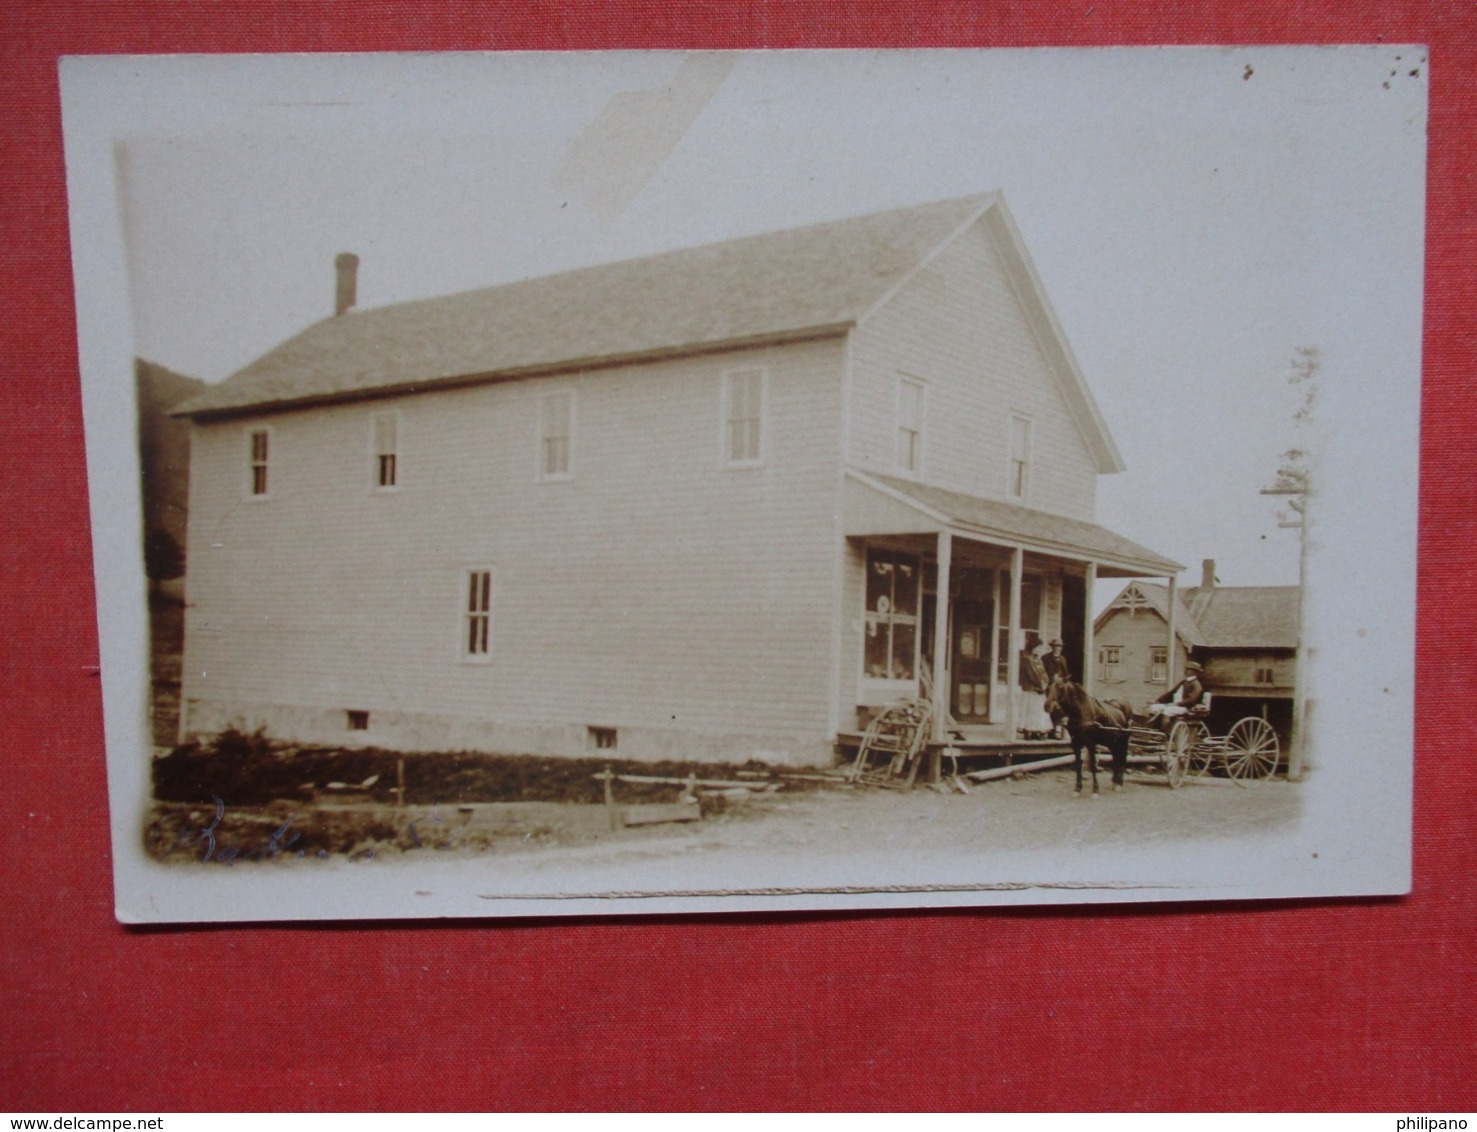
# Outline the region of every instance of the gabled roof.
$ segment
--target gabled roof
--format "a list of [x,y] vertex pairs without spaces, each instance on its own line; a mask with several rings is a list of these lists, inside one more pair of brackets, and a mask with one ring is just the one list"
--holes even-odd
[[[1126,612],[1131,616],[1137,616],[1140,611],[1153,613],[1168,624],[1168,586],[1151,583],[1133,582],[1126,586],[1098,616],[1095,623],[1095,631],[1100,630],[1113,613]],[[1177,632],[1187,646],[1194,647],[1207,643],[1192,615],[1185,605],[1183,592],[1177,592],[1175,603]]]
[[903,479],[852,470],[846,474],[853,481],[887,493],[940,524],[983,535],[1040,551],[1107,563],[1116,568],[1148,574],[1174,574],[1184,567],[1102,526],[1006,502],[968,495]]
[[[1299,644],[1300,592],[1297,586],[1234,587],[1219,586],[1186,588],[1177,593],[1176,630],[1189,647],[1230,648],[1295,649]],[[1110,616],[1127,608],[1124,600],[1131,590],[1141,592],[1150,609],[1167,621],[1168,586],[1134,581],[1096,618],[1096,629],[1100,629]]]
[[1300,589],[1295,586],[1273,587],[1218,587],[1189,589],[1184,596],[1209,646],[1223,648],[1296,648],[1298,644],[1300,611]]
[[314,324],[181,408],[186,415],[205,415],[423,388],[435,384],[527,374],[845,331],[933,252],[1000,198],[988,193],[599,265],[473,291],[341,314]]
[[1054,315],[1000,194],[992,192],[720,242],[447,296],[343,313],[316,323],[176,410],[178,415],[209,417],[403,392],[844,333],[887,300],[936,253],[982,216],[1016,286],[1017,295],[1100,472],[1122,471],[1122,461]]

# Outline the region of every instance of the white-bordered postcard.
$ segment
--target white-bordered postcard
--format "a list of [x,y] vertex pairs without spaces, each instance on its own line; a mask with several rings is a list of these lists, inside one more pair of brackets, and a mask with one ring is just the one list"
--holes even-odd
[[1409,891],[1427,56],[1421,47],[1383,46],[816,52],[74,57],[60,67],[96,572],[117,914],[124,922],[527,916],[1394,895]]

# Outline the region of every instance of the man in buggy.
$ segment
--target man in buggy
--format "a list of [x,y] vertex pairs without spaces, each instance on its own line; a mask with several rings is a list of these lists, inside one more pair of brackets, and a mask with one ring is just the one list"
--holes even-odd
[[1148,706],[1148,715],[1152,724],[1167,734],[1177,719],[1190,713],[1204,704],[1206,691],[1202,677],[1203,668],[1198,662],[1189,661],[1186,666],[1184,679]]

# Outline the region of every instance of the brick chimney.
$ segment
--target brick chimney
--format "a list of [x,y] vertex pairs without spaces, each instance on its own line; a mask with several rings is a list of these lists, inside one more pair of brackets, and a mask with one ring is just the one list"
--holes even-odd
[[336,283],[335,316],[340,316],[355,306],[357,299],[357,271],[360,257],[350,252],[342,252],[335,257]]
[[1201,589],[1206,591],[1213,589],[1216,583],[1215,570],[1215,559],[1202,559],[1202,572]]

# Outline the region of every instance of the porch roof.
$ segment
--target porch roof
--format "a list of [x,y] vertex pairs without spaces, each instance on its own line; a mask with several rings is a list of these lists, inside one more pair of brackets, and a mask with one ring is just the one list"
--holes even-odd
[[854,535],[876,535],[936,532],[946,528],[1025,549],[1098,564],[1099,576],[1175,576],[1184,566],[1099,525],[996,500],[969,495],[898,478],[849,470],[846,510],[846,533]]

